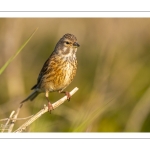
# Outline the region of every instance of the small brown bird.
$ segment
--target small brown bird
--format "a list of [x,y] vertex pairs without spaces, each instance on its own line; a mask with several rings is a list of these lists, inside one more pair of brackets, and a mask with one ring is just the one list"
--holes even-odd
[[49,92],[54,92],[65,93],[67,97],[67,98],[69,101],[71,96],[70,96],[69,92],[63,90],[72,82],[72,81],[75,75],[76,75],[77,67],[77,60],[76,55],[77,49],[80,45],[77,43],[77,39],[73,34],[69,34],[67,33],[60,39],[56,45],[54,50],[44,64],[41,70],[37,80],[37,84],[30,89],[34,91],[24,100],[20,103],[22,104],[26,101],[28,100],[32,100],[31,101],[41,93],[44,92],[47,100],[48,100],[48,109],[49,111],[53,110],[52,104],[50,102],[48,98],[49,96]]

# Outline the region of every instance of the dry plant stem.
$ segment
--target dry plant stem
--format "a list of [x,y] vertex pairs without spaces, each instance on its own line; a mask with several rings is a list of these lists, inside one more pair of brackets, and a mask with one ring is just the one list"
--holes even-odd
[[3,128],[1,132],[5,132],[3,131],[8,130],[8,125],[12,117],[15,112],[16,111],[12,111],[8,119],[7,120],[7,121]]
[[[18,118],[14,119],[17,121],[18,120],[25,120],[30,118],[34,116],[32,115],[24,118]],[[8,118],[0,119],[0,121],[7,121],[8,119],[13,120],[14,120],[13,116],[12,118]]]
[[13,119],[12,119],[8,129],[8,132],[12,132],[13,126],[14,128],[14,123],[15,123],[18,116],[21,108],[22,107],[22,103],[17,110],[16,114],[14,115]]
[[[45,113],[48,112],[48,106],[44,106],[44,108],[40,110],[40,111],[27,121],[20,127],[15,131],[13,132],[21,132],[26,129],[26,127],[33,123],[34,121],[40,117]],[[65,96],[56,102],[52,104],[52,105],[54,109],[61,105],[63,103],[67,100],[67,96]],[[78,88],[76,87],[70,92],[70,96],[71,96],[77,92]]]

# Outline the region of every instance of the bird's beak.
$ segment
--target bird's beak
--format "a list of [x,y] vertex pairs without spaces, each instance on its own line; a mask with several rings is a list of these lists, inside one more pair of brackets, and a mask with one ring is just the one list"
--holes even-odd
[[75,43],[74,41],[73,46],[77,47],[81,46],[76,42]]

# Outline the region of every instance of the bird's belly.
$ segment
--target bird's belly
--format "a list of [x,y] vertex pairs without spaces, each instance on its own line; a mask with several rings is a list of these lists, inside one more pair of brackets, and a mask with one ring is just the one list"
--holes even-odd
[[50,81],[49,84],[49,89],[50,93],[52,91],[57,91],[64,90],[72,81],[76,73],[76,71],[74,67],[72,66],[73,65],[68,63],[65,67],[63,67],[60,69],[56,71],[56,74],[54,80]]

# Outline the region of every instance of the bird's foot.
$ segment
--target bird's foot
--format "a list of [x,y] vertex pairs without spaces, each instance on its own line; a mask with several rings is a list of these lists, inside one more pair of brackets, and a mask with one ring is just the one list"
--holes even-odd
[[67,96],[67,100],[70,101],[71,96],[69,92],[66,91],[65,94]]
[[48,110],[51,114],[52,109],[53,111],[54,109],[51,103],[49,101],[48,103]]
[[71,96],[69,92],[67,91],[59,91],[59,93],[63,93],[67,96],[67,100],[70,101]]

